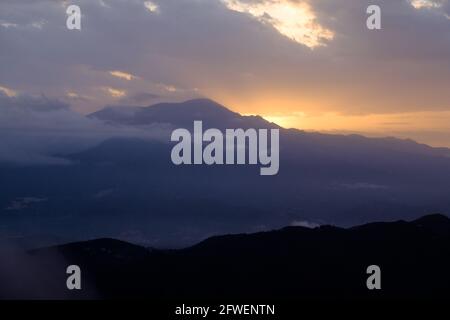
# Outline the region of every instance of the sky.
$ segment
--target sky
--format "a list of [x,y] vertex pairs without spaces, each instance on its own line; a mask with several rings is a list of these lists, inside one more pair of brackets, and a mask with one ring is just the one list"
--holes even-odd
[[[0,95],[11,98],[20,97],[19,101],[36,101],[39,97],[58,102],[81,114],[87,114],[108,105],[145,106],[162,101],[179,101],[199,97],[208,97],[242,114],[258,114],[283,126],[315,131],[349,133],[357,132],[372,136],[393,136],[412,139],[435,146],[450,146],[450,4],[448,0],[154,0],[82,0],[78,1],[48,0],[1,0],[0,5]],[[81,7],[81,30],[68,30],[66,26],[66,8],[73,3]],[[366,27],[367,7],[374,4],[381,7],[381,30],[370,30]]]

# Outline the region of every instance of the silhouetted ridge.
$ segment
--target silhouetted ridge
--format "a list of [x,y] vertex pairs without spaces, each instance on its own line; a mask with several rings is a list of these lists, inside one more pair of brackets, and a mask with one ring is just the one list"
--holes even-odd
[[[410,222],[400,221],[368,224],[348,229],[326,226],[311,229],[302,227],[290,227],[273,231],[212,237],[194,246],[179,250],[151,250],[114,239],[101,239],[70,244],[33,251],[33,257],[45,261],[46,268],[54,263],[59,266],[48,253],[59,252],[66,260],[66,264],[79,264],[89,281],[85,281],[87,288],[107,298],[119,298],[142,297],[163,299],[176,297],[197,298],[250,298],[254,299],[289,298],[343,298],[347,297],[366,298],[415,298],[450,297],[450,229],[441,228],[449,225],[448,217],[440,215],[430,215]],[[368,291],[365,282],[367,278],[366,268],[373,264],[380,266],[382,273],[382,291]],[[67,275],[62,268],[58,273],[49,278],[61,288],[54,295],[67,294],[65,283]],[[68,292],[75,297],[87,295],[90,291]]]
[[193,126],[193,122],[200,119],[206,127],[223,129],[226,128],[274,128],[278,126],[265,120],[259,116],[243,116],[210,99],[195,99],[177,103],[160,103],[146,107],[121,107],[117,106],[105,108],[89,115],[89,117],[99,119],[107,122],[126,125],[145,125],[159,123],[166,124],[170,124],[177,127],[181,127],[189,129]]
[[440,225],[450,227],[450,219],[448,216],[441,214],[431,214],[422,217],[413,221],[414,223],[418,225],[433,226]]
[[69,259],[77,259],[88,260],[93,258],[100,262],[107,262],[111,260],[117,261],[128,260],[137,260],[142,259],[148,256],[150,252],[150,250],[146,248],[120,240],[109,238],[100,238],[102,239],[97,239],[79,242],[75,242],[62,245],[39,249],[29,251],[34,254],[45,253],[50,253],[57,250],[59,252]]
[[420,218],[412,222],[417,226],[423,228],[435,234],[442,235],[450,234],[450,218],[444,215],[440,214],[431,214],[433,215],[428,215]]

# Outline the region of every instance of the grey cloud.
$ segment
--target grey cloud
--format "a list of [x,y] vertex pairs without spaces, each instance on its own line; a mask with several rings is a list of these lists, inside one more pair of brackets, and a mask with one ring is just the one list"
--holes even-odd
[[25,197],[21,198],[18,198],[12,201],[12,203],[5,209],[7,210],[11,210],[15,211],[16,210],[20,210],[28,208],[33,205],[33,204],[47,201],[47,198],[29,197]]
[[122,126],[112,126],[95,119],[90,118],[73,111],[64,103],[44,97],[32,97],[23,95],[16,97],[8,97],[0,93],[0,134],[2,138],[0,142],[0,162],[24,165],[47,164],[69,165],[70,161],[64,159],[61,155],[77,152],[93,146],[107,139],[114,137],[138,137],[148,139],[163,139],[167,136],[170,129],[163,126],[156,126],[137,128]]
[[48,98],[44,94],[38,97],[22,94],[15,96],[10,97],[1,92],[0,93],[0,108],[6,109],[7,108],[17,110],[15,111],[22,110],[40,112],[44,112],[61,110],[69,108],[69,105],[63,102],[53,99]]
[[[249,96],[256,96],[265,91],[290,93],[290,98],[303,99],[311,103],[301,105],[304,111],[334,111],[351,114],[362,113],[380,113],[425,110],[448,110],[450,75],[448,71],[450,66],[450,20],[432,10],[416,10],[405,0],[372,0],[309,1],[320,23],[335,32],[335,38],[326,45],[313,51],[281,35],[269,25],[263,24],[247,15],[229,10],[221,1],[177,0],[153,1],[159,5],[158,13],[151,13],[143,7],[143,1],[127,1],[109,0],[106,7],[99,1],[79,1],[83,14],[82,29],[79,33],[66,30],[64,8],[59,1],[39,1],[23,5],[11,2],[0,4],[0,18],[20,24],[33,17],[48,21],[41,31],[16,28],[0,28],[2,43],[0,59],[0,82],[15,89],[30,92],[42,92],[61,98],[70,89],[92,98],[90,102],[77,101],[85,112],[113,102],[96,89],[100,86],[109,86],[127,91],[128,102],[133,99],[133,92],[153,92],[158,95],[164,95],[158,89],[157,83],[172,83],[184,88],[200,88],[200,94],[209,95],[217,88],[244,101]],[[382,31],[370,32],[365,26],[365,10],[369,4],[379,4],[382,9]],[[139,80],[126,82],[108,77],[107,70],[124,70],[138,76]],[[325,103],[320,103],[324,92],[329,99]],[[440,10],[448,13],[448,2]],[[243,74],[253,74],[251,82]],[[189,90],[182,94],[193,95]],[[242,110],[250,112],[259,110]]]
[[125,98],[121,100],[121,102],[126,103],[149,104],[147,103],[153,102],[157,99],[161,98],[160,95],[156,94],[143,92],[139,92],[139,93],[134,94]]
[[290,223],[292,224],[289,225],[296,227],[303,227],[312,229],[320,226],[321,225],[317,223],[304,220],[296,220]]

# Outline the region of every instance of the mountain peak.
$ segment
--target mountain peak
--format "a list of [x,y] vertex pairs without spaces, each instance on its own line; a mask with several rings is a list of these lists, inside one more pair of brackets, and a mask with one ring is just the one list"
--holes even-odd
[[173,104],[177,104],[181,107],[187,107],[191,106],[195,108],[204,107],[213,108],[224,109],[230,112],[233,112],[227,108],[226,107],[211,99],[207,98],[197,98],[195,99],[187,100],[182,102],[176,103],[171,103]]
[[434,214],[429,214],[415,220],[413,221],[417,224],[418,223],[424,224],[435,223],[445,223],[450,224],[450,218],[447,216],[442,214],[436,213]]
[[418,227],[425,229],[436,234],[443,235],[450,234],[450,217],[440,214],[429,214],[411,222]]
[[259,117],[249,116],[243,116],[210,99],[204,98],[198,98],[182,102],[170,103],[165,102],[156,104],[146,107],[108,107],[89,115],[89,117],[98,119],[106,122],[125,125],[147,125],[157,123],[171,124],[176,127],[191,128],[194,121],[199,120],[203,121],[205,127],[222,129],[229,128],[240,128],[244,129],[251,128],[270,128],[279,127]]

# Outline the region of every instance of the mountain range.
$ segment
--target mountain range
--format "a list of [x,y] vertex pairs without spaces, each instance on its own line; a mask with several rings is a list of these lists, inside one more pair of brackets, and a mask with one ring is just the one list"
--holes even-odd
[[[258,116],[242,116],[211,100],[198,99],[179,103],[164,103],[146,107],[108,107],[87,116],[115,128],[122,127],[138,128],[144,132],[159,126],[168,129],[157,140],[146,137],[114,137],[79,152],[54,155],[66,159],[67,165],[36,165],[22,166],[0,165],[0,236],[19,239],[28,247],[34,246],[30,242],[45,244],[57,243],[95,238],[115,238],[159,248],[175,248],[190,245],[216,234],[265,231],[292,225],[316,225],[331,224],[343,227],[374,221],[391,221],[399,219],[412,219],[431,213],[449,214],[450,210],[450,149],[434,148],[408,140],[392,138],[368,138],[358,135],[334,135],[283,128]],[[280,128],[280,170],[276,176],[259,176],[259,166],[175,166],[170,159],[171,144],[169,134],[172,128],[192,129],[193,120],[202,120],[205,128]]]

